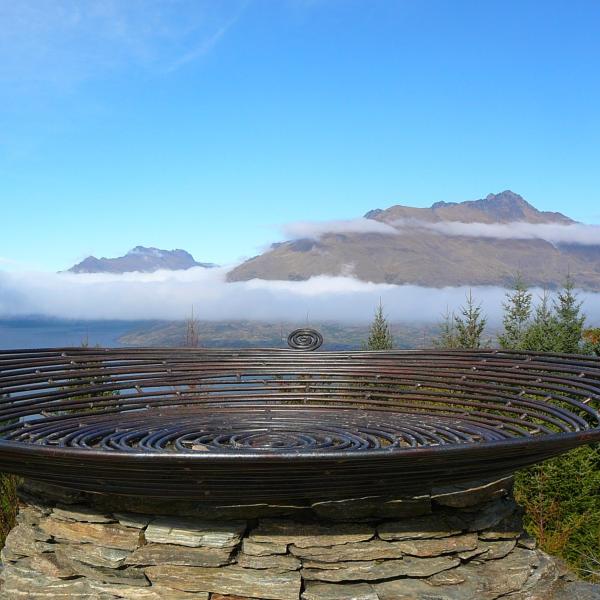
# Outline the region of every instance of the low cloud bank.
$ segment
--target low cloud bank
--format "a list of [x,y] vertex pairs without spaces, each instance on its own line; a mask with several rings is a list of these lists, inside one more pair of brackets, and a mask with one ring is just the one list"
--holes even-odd
[[555,244],[600,245],[600,225],[591,225],[579,223],[563,224],[517,222],[505,223],[470,223],[455,221],[430,222],[414,219],[402,219],[389,223],[363,218],[358,219],[325,221],[304,221],[287,224],[282,227],[283,234],[289,239],[299,239],[304,238],[317,239],[329,233],[375,233],[387,235],[401,235],[409,230],[423,229],[448,236],[460,236],[505,239],[540,239]]
[[294,239],[317,239],[328,233],[376,233],[388,235],[396,235],[400,233],[398,229],[389,224],[371,219],[363,218],[356,219],[323,221],[300,221],[287,224],[282,226],[282,232],[287,238]]
[[[17,273],[0,271],[0,317],[12,317],[36,314],[64,318],[91,319],[181,319],[189,315],[192,304],[197,318],[211,320],[256,319],[272,322],[278,320],[304,321],[308,315],[310,321],[327,320],[357,322],[369,322],[380,297],[391,321],[437,322],[447,308],[455,309],[464,303],[468,288],[462,287],[436,289],[409,285],[374,284],[347,277],[318,276],[306,281],[273,281],[257,280],[229,283],[225,282],[226,268],[207,269],[195,268],[185,271],[160,271],[152,274],[132,273],[125,274]],[[482,304],[492,324],[499,323],[505,290],[497,287],[475,287],[472,293]],[[580,296],[591,322],[600,323],[600,294],[582,292]]]
[[558,224],[535,224],[524,222],[500,223],[470,223],[449,221],[439,222],[428,222],[409,220],[401,220],[393,223],[401,230],[408,228],[424,228],[448,236],[460,236],[505,239],[541,239],[554,244],[600,245],[600,226],[577,223],[564,225]]

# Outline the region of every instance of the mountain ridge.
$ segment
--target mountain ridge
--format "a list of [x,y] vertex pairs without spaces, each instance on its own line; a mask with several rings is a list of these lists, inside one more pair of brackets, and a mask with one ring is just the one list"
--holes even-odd
[[520,223],[530,226],[557,226],[578,225],[575,221],[561,213],[538,210],[521,196],[509,190],[495,194],[488,194],[485,198],[457,203],[437,202],[427,209],[399,205],[368,211],[363,218],[386,224],[382,232],[373,230],[323,233],[313,237],[300,238],[274,244],[265,252],[242,263],[228,273],[228,281],[242,281],[256,278],[271,280],[305,280],[318,275],[351,275],[361,280],[376,283],[407,284],[439,288],[450,286],[479,285],[510,286],[519,271],[531,286],[555,288],[570,274],[581,288],[600,291],[600,244],[583,246],[576,243],[553,243],[537,237],[526,238],[446,233],[419,225],[458,223],[486,227],[497,224],[507,229],[511,224]]
[[153,247],[136,246],[123,256],[111,258],[90,256],[69,268],[67,272],[78,273],[101,273],[154,272],[160,269],[173,270],[185,270],[195,267],[213,268],[216,264],[197,262],[190,253],[182,249],[164,250]]

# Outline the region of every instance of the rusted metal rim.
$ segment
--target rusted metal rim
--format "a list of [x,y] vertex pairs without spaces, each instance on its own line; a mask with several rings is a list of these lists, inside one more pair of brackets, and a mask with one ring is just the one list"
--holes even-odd
[[282,350],[121,349],[67,348],[0,351],[0,465],[0,469],[86,490],[180,498],[241,499],[248,500],[339,497],[367,493],[396,493],[407,488],[462,481],[478,476],[502,475],[582,444],[600,440],[600,359],[593,357],[494,351],[394,351],[388,352],[304,353]]

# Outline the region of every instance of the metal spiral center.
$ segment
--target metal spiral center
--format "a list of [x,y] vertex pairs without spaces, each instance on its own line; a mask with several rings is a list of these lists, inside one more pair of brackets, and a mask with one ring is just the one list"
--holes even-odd
[[310,328],[300,328],[291,332],[287,341],[290,347],[297,350],[310,351],[318,349],[323,343],[323,336],[317,331]]

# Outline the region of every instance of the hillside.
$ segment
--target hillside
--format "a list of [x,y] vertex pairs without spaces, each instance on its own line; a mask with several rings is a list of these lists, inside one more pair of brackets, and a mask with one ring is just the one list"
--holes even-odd
[[391,233],[380,233],[376,231],[328,233],[275,244],[266,252],[241,264],[228,274],[229,281],[241,281],[256,278],[271,280],[304,280],[316,275],[336,275],[351,274],[362,280],[380,283],[407,284],[436,287],[467,285],[509,285],[517,271],[521,272],[529,284],[552,288],[561,284],[569,271],[581,288],[600,291],[600,238],[598,245],[583,245],[576,243],[554,243],[538,238],[523,239],[500,237],[448,234],[438,225],[457,224],[480,224],[484,227],[495,224],[527,224],[531,227],[549,225],[559,226],[574,225],[575,221],[559,213],[539,211],[514,192],[506,191],[479,200],[456,203],[437,202],[427,209],[396,205],[384,210],[376,209],[368,212],[364,218],[386,224]]
[[[199,321],[199,334],[200,346],[205,347],[230,348],[258,348],[262,347],[287,348],[287,335],[296,328],[302,326],[302,323],[275,323],[242,320],[238,321]],[[177,347],[185,343],[186,324],[183,320],[142,326],[120,337],[118,345],[131,346]],[[354,350],[361,349],[362,344],[368,337],[369,325],[325,322],[311,325],[315,327],[323,334],[324,340],[323,350]],[[437,325],[422,323],[392,323],[391,328],[396,348],[408,349],[431,347],[431,341],[438,331]]]

